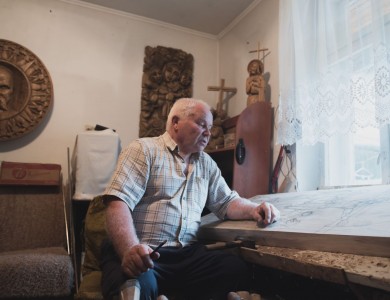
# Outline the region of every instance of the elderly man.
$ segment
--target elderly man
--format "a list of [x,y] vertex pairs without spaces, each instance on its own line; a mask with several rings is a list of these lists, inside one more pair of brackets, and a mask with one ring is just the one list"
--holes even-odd
[[[222,219],[251,219],[266,225],[276,221],[280,212],[271,204],[264,202],[260,205],[243,198],[229,188],[216,164],[208,154],[203,151],[208,143],[213,119],[209,105],[204,101],[184,98],[175,102],[168,116],[165,134],[157,137],[139,139],[133,142],[122,152],[115,172],[110,183],[105,191],[104,199],[107,206],[106,221],[109,240],[103,244],[101,265],[103,273],[102,288],[105,298],[109,299],[118,294],[121,285],[129,278],[137,278],[141,286],[141,299],[156,299],[159,294],[168,293],[173,290],[189,299],[225,299],[229,291],[243,289],[248,281],[249,272],[245,263],[237,256],[220,251],[207,251],[204,245],[197,242],[196,238],[201,219],[202,209],[206,207]],[[152,250],[165,240],[166,244],[156,252]]]

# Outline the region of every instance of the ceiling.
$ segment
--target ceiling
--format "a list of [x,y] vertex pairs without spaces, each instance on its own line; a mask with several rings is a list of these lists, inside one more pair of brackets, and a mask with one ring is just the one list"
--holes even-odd
[[245,15],[262,0],[80,0],[80,2],[84,2],[105,7],[116,10],[152,19],[197,31],[204,33],[218,36],[229,28],[232,24]]

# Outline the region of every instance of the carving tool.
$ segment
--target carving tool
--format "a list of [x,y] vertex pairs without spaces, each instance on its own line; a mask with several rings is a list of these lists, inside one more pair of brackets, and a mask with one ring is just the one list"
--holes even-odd
[[244,247],[253,249],[257,248],[255,246],[255,242],[256,241],[242,238],[237,238],[236,240],[228,242],[217,242],[213,244],[210,244],[206,245],[207,250],[227,249],[230,248]]
[[168,240],[165,240],[159,244],[151,253],[150,255],[151,255],[158,251],[167,241]]

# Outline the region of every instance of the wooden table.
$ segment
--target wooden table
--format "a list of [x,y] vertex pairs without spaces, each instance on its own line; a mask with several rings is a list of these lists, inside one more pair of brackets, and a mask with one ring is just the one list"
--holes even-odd
[[256,250],[247,248],[240,248],[240,254],[245,260],[252,263],[285,271],[308,277],[345,285],[356,284],[390,292],[390,258],[326,252],[322,251],[302,250],[287,248],[262,246],[258,246]]
[[252,221],[220,221],[212,214],[203,217],[202,225],[199,233],[199,238],[206,241],[230,241],[241,237],[256,240],[257,249],[241,248],[241,255],[249,262],[314,278],[341,284],[356,284],[390,292],[390,185],[381,186],[282,194],[277,194],[253,197],[251,200],[258,203],[265,200],[277,206],[281,212],[281,219],[277,222],[264,228]]

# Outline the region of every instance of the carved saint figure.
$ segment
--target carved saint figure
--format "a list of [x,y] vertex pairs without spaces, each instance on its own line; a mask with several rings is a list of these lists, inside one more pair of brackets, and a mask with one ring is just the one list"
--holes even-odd
[[165,101],[162,106],[161,113],[162,118],[166,119],[175,99],[177,99],[176,95],[181,85],[180,80],[181,73],[180,66],[175,62],[169,62],[164,65],[163,70],[163,77],[165,85],[160,88],[160,93],[165,95]]
[[192,80],[192,76],[189,71],[184,71],[181,75],[180,80],[180,84],[181,82],[182,86],[186,88],[187,87],[191,84]]
[[255,59],[249,62],[247,69],[249,74],[249,76],[246,81],[246,92],[248,96],[247,101],[247,106],[256,102],[261,102],[265,101],[265,81],[263,77],[263,64],[259,59]]
[[220,149],[224,147],[224,133],[222,125],[223,121],[227,119],[227,114],[225,110],[217,110],[213,109],[211,110],[213,117],[213,123],[212,127],[210,131],[210,139],[208,144],[206,148],[206,150],[211,150]]
[[13,76],[11,70],[7,68],[4,66],[0,65],[0,113],[8,112],[9,111],[14,89]]
[[180,77],[180,68],[178,64],[174,62],[169,62],[163,66],[163,73],[164,79],[168,86],[171,87],[171,88],[176,86],[178,81]]
[[157,89],[160,85],[163,77],[162,76],[162,72],[160,68],[158,67],[154,67],[148,72],[144,73],[143,80],[143,87],[146,87],[150,89]]
[[149,72],[145,72],[143,75],[142,85],[143,89],[143,94],[142,101],[144,102],[142,106],[142,110],[150,112],[144,117],[149,118],[154,111],[158,104],[160,96],[159,93],[160,86],[163,78],[161,69],[158,67],[153,67]]

